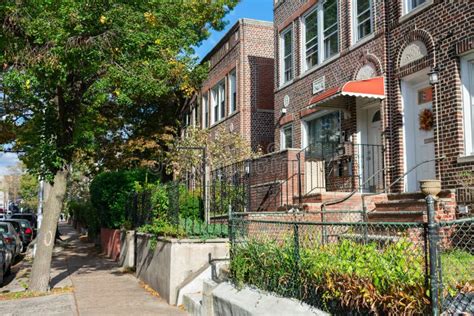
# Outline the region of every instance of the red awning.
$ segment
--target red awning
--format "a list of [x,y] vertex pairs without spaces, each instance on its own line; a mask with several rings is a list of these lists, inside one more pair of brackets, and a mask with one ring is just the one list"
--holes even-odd
[[325,91],[317,95],[312,97],[308,105],[314,105],[318,103],[322,103],[330,100],[336,97],[341,96],[350,96],[372,98],[381,99],[385,98],[384,77],[375,77],[368,79],[364,80],[352,81],[347,82],[341,86],[328,89]]

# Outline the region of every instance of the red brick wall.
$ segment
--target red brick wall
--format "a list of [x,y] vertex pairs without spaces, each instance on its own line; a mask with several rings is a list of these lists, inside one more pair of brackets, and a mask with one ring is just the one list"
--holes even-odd
[[[272,148],[274,131],[273,122],[273,62],[273,27],[271,23],[246,19],[240,19],[202,62],[208,62],[210,67],[208,77],[202,84],[201,93],[196,100],[199,105],[202,100],[202,95],[207,92],[219,82],[224,79],[228,86],[228,75],[235,68],[237,77],[237,89],[236,112],[229,114],[229,103],[226,104],[225,118],[213,125],[209,117],[211,134],[212,138],[218,126],[223,126],[228,130],[238,133],[246,139],[251,145],[253,150],[261,149],[265,152]],[[191,103],[188,108],[198,106],[199,120],[196,125],[202,126],[202,108],[198,105]],[[212,107],[208,113],[211,115]],[[231,99],[228,94],[227,100]]]
[[[435,61],[439,65],[440,81],[437,88],[438,92],[438,99],[440,128],[434,128],[435,136],[439,132],[440,146],[435,143],[436,156],[446,156],[445,160],[440,163],[442,184],[444,188],[453,188],[459,185],[456,180],[456,174],[464,170],[473,170],[474,163],[458,163],[456,159],[464,154],[464,133],[462,127],[462,110],[460,68],[460,55],[474,49],[474,1],[446,1],[434,0],[432,5],[406,20],[399,21],[401,10],[398,0],[390,0],[391,9],[389,18],[392,22],[389,29],[388,67],[390,74],[387,79],[389,110],[391,115],[389,136],[392,141],[392,162],[397,167],[393,170],[394,176],[402,174],[403,166],[403,154],[400,82],[401,78],[427,67],[433,66]],[[401,53],[406,46],[413,40],[423,41],[429,51],[427,57],[402,67],[399,66]],[[402,182],[397,188],[402,189]],[[453,32],[451,36],[447,36],[449,32]],[[435,45],[439,48],[434,52]]]
[[[462,127],[462,110],[460,68],[460,55],[474,50],[474,2],[466,0],[456,1],[433,0],[432,4],[417,13],[401,19],[401,0],[375,1],[375,31],[372,39],[358,46],[352,46],[351,40],[350,1],[339,1],[339,22],[340,38],[339,56],[324,63],[308,73],[301,73],[301,27],[300,18],[316,1],[296,0],[277,1],[274,9],[275,73],[275,142],[278,150],[280,142],[280,126],[289,123],[293,124],[295,148],[301,146],[301,117],[308,113],[307,106],[312,96],[312,81],[325,75],[326,90],[339,86],[349,80],[353,80],[358,69],[369,61],[377,67],[377,75],[383,75],[386,79],[386,100],[381,103],[380,108],[382,115],[382,141],[386,148],[385,166],[395,166],[386,177],[389,184],[404,173],[404,158],[400,80],[405,76],[434,65],[435,59],[440,69],[440,82],[437,88],[438,92],[439,118],[440,124],[439,128],[435,127],[435,133],[439,133],[440,143],[435,148],[437,156],[447,156],[440,164],[443,188],[454,188],[459,185],[455,179],[459,172],[474,169],[474,162],[458,163],[458,157],[464,154],[464,133]],[[287,27],[292,27],[294,35],[294,55],[295,77],[291,84],[284,86],[279,86],[279,31]],[[428,49],[428,56],[403,67],[398,66],[402,50],[413,40],[421,40]],[[353,100],[348,99],[352,119],[342,123],[343,130],[355,140],[354,130],[356,119]],[[289,95],[290,103],[286,116],[280,115],[285,95]],[[402,180],[393,188],[396,192],[404,190]],[[439,47],[435,53],[434,46]]]
[[100,237],[102,250],[105,255],[110,258],[116,261],[120,257],[121,241],[121,230],[115,229],[101,228]]

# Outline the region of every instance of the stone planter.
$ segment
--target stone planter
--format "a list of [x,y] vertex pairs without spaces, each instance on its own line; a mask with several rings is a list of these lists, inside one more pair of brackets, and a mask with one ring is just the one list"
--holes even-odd
[[441,182],[440,180],[436,180],[432,179],[434,180],[421,180],[419,181],[420,185],[420,188],[423,194],[427,196],[431,194],[434,198],[435,197],[440,193],[441,189]]

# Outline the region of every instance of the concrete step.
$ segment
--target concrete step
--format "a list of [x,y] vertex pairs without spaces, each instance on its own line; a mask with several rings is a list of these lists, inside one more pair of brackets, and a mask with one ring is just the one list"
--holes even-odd
[[201,310],[203,294],[199,292],[200,293],[188,293],[183,295],[183,304],[184,308],[190,315],[195,316],[201,316]]

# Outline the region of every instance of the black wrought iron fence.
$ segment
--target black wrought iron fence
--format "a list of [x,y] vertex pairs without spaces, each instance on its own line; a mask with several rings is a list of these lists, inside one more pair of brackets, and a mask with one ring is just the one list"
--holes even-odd
[[240,213],[231,215],[230,224],[231,258],[231,278],[239,285],[247,284],[288,297],[294,297],[326,311],[338,314],[392,314],[396,315],[415,314],[429,314],[443,311],[447,314],[473,313],[474,304],[474,218],[438,223],[371,223],[358,220],[354,217],[346,217],[348,221],[321,222],[317,217],[309,218],[304,215],[292,215],[282,216]]

